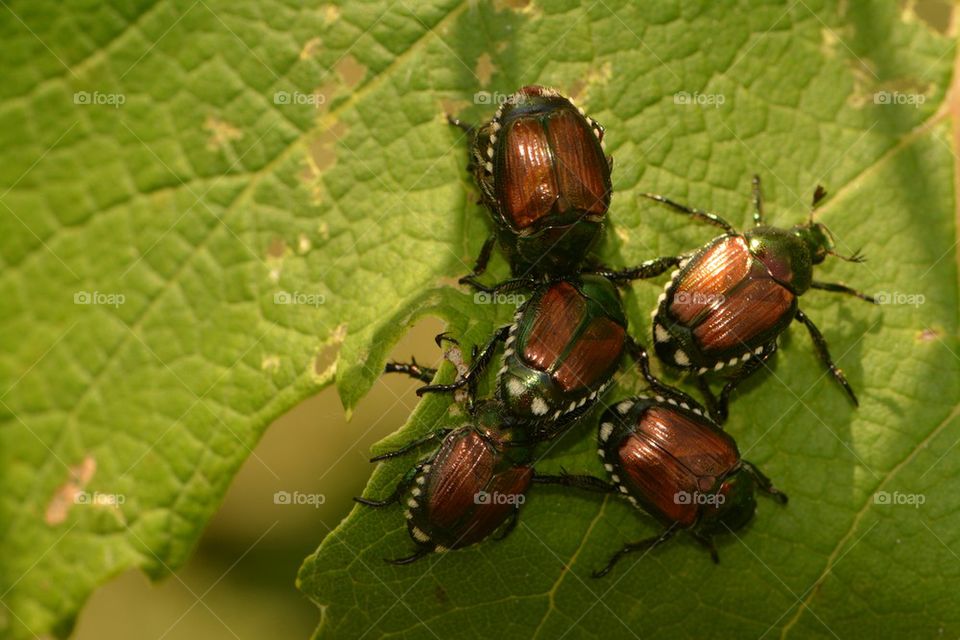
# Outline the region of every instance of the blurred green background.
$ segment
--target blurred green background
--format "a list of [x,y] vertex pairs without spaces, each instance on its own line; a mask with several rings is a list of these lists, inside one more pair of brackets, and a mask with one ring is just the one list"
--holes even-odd
[[[385,376],[362,401],[349,422],[333,386],[301,404],[272,424],[238,473],[216,517],[211,522],[187,566],[154,585],[140,571],[130,571],[96,591],[80,615],[74,637],[78,640],[128,640],[132,638],[230,640],[254,638],[309,638],[320,620],[318,608],[295,588],[294,581],[302,561],[353,507],[352,496],[360,495],[373,468],[368,461],[371,444],[402,426],[418,400],[414,391],[421,383],[401,375]],[[428,319],[415,327],[393,350],[394,359],[407,361],[412,354],[423,364],[438,364],[442,355],[432,338],[443,329],[439,320]],[[276,491],[324,495],[323,505],[273,503]]]

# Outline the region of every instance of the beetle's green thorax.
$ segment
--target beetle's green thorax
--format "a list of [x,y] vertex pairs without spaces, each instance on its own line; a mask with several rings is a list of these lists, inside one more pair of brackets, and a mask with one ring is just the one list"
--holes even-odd
[[774,279],[787,287],[797,295],[801,295],[809,289],[813,276],[813,265],[822,261],[822,257],[815,260],[812,228],[806,225],[802,225],[789,229],[767,226],[757,226],[744,234],[748,242],[750,253],[766,267]]
[[510,264],[512,273],[520,275],[543,273],[554,275],[561,275],[569,272],[572,265],[580,265],[592,251],[599,239],[603,229],[603,220],[592,220],[584,215],[573,221],[553,224],[527,232],[519,233],[500,219],[496,219],[498,240],[505,253]]
[[548,114],[559,106],[568,105],[569,101],[556,90],[540,86],[533,85],[524,87],[509,97],[503,112],[508,112],[515,117],[531,115]]
[[700,520],[697,526],[698,532],[708,536],[729,531],[737,531],[748,523],[752,518],[756,509],[756,483],[752,475],[741,467],[726,477],[715,495],[716,500],[714,504],[709,504],[704,507]]
[[527,463],[532,459],[533,451],[533,446],[527,433],[523,430],[510,425],[503,414],[503,405],[495,399],[491,398],[477,403],[472,410],[472,422],[475,429],[479,432],[502,453],[502,462],[504,467]]
[[835,247],[835,243],[832,235],[824,224],[811,222],[793,227],[792,232],[804,242],[810,254],[813,265],[819,264],[823,262],[828,254],[832,253]]
[[597,315],[604,315],[621,325],[626,326],[627,324],[623,305],[618,291],[609,279],[594,275],[583,275],[579,287],[584,296],[590,300],[593,305],[597,305],[598,311]]

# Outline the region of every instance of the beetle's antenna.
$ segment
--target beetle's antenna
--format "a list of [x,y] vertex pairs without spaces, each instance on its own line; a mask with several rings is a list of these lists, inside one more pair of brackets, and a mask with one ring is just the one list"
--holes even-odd
[[866,257],[862,254],[860,248],[851,255],[847,256],[843,255],[833,250],[827,251],[827,254],[838,258],[844,261],[849,262],[858,263],[862,263],[866,261]]
[[817,208],[826,197],[827,193],[826,189],[821,185],[818,184],[814,192],[809,217],[809,221],[811,225],[813,222],[814,214]]

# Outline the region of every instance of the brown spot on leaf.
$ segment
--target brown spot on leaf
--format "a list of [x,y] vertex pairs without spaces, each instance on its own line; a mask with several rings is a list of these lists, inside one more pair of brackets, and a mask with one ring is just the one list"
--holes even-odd
[[92,478],[96,470],[96,462],[94,458],[88,455],[79,463],[68,468],[68,480],[56,490],[48,503],[44,520],[48,526],[55,526],[63,523],[66,519],[72,506],[76,503],[78,497]]
[[948,34],[952,21],[954,8],[952,3],[948,0],[925,0],[918,2],[906,2],[902,13],[904,21],[909,23],[917,19],[921,20],[930,28],[942,34]]
[[341,324],[335,329],[327,343],[320,349],[314,359],[313,366],[313,370],[314,378],[318,381],[325,381],[334,373],[340,349],[347,335],[347,324]]
[[298,235],[297,248],[297,252],[302,255],[307,253],[312,249],[312,244],[309,237],[306,234],[302,233]]
[[930,342],[934,340],[939,339],[941,332],[931,328],[925,328],[924,330],[918,333],[916,339],[920,342]]
[[477,77],[481,86],[487,86],[489,83],[496,68],[492,61],[491,57],[488,53],[484,53],[478,58],[475,69],[475,74]]
[[261,367],[262,370],[270,373],[274,373],[280,368],[281,362],[279,356],[275,355],[267,355],[262,358]]
[[339,8],[335,5],[327,5],[323,7],[324,13],[324,20],[326,24],[331,24],[337,21],[340,16],[340,12]]
[[312,172],[317,175],[330,168],[336,161],[335,145],[346,133],[347,129],[346,125],[338,121],[315,137],[309,144],[308,162]]
[[228,148],[232,141],[242,139],[244,134],[240,129],[221,119],[212,116],[208,116],[203,126],[210,134],[207,143],[207,147],[212,151],[216,151]]
[[305,60],[314,56],[321,45],[321,39],[318,37],[314,37],[307,41],[304,45],[299,55],[300,60]]
[[367,71],[366,67],[358,62],[353,56],[346,55],[336,64],[335,69],[345,85],[351,87],[355,87],[365,76]]
[[273,237],[270,242],[267,249],[267,258],[281,258],[285,255],[287,247],[286,243],[281,237]]
[[606,85],[613,76],[612,64],[606,61],[604,64],[593,67],[588,71],[585,77],[577,78],[568,88],[569,95],[579,102],[585,101],[592,87]]

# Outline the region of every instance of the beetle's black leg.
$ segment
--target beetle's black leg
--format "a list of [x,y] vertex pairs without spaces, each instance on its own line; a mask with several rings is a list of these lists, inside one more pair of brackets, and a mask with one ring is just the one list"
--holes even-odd
[[419,473],[425,463],[421,462],[406,472],[403,478],[399,481],[391,495],[382,500],[375,500],[362,497],[353,497],[354,501],[363,505],[378,508],[388,506],[399,501],[401,497],[413,481],[417,473]]
[[477,377],[482,374],[492,357],[497,343],[506,339],[509,333],[510,325],[505,325],[497,330],[492,338],[480,352],[472,363],[467,373],[451,384],[437,384],[420,387],[416,392],[418,396],[432,392],[447,392],[454,391],[464,386],[472,385]]
[[760,489],[769,494],[781,504],[785,504],[789,501],[787,495],[774,487],[772,481],[753,464],[745,460],[741,460],[741,465],[755,480]]
[[468,275],[460,279],[458,283],[467,285],[475,289],[480,292],[492,294],[508,292],[526,288],[532,288],[536,283],[534,278],[527,276],[512,278],[501,282],[491,286],[482,284],[472,276]]
[[494,540],[500,541],[507,537],[515,528],[518,522],[519,512],[520,506],[515,504],[514,509],[511,513],[507,522],[502,531],[494,536]]
[[841,385],[848,395],[855,406],[859,406],[858,400],[852,388],[840,368],[835,365],[830,355],[826,341],[820,332],[811,320],[798,308],[795,319],[805,325],[814,343],[819,358],[828,369],[835,380]]
[[[740,384],[763,366],[777,350],[777,343],[774,341],[765,346],[762,354],[752,358],[745,363],[731,380],[725,384],[718,399],[714,399],[715,407],[715,412],[718,423],[723,424],[728,416],[728,408],[730,395]],[[705,381],[700,389],[705,388]]]
[[756,226],[763,224],[764,215],[760,176],[755,174],[752,180],[752,192],[754,208],[753,218]]
[[436,374],[437,369],[429,367],[423,367],[416,362],[415,358],[411,357],[410,363],[394,362],[388,362],[385,366],[384,373],[401,373],[426,383],[430,383]]
[[682,407],[697,411],[703,412],[704,408],[691,396],[662,382],[652,374],[650,369],[649,356],[645,348],[631,337],[628,341],[628,349],[640,367],[641,373],[653,392],[668,399],[672,400]]
[[868,295],[842,284],[813,281],[810,285],[812,289],[817,289],[831,292],[847,294],[861,299],[873,304],[878,304],[873,296]]
[[866,262],[866,257],[858,250],[851,255],[844,255],[830,249],[827,254],[847,262],[858,263],[856,264]]
[[574,487],[593,492],[608,493],[615,491],[615,486],[599,478],[588,475],[571,475],[563,472],[561,475],[541,475],[535,474],[532,481],[539,484],[553,484],[570,487]]
[[600,578],[608,574],[622,557],[633,552],[650,550],[672,538],[676,531],[676,524],[667,529],[658,536],[634,543],[628,543],[616,553],[612,556],[607,564],[603,569],[593,572],[592,576],[595,578]]
[[602,276],[614,282],[623,282],[654,277],[663,273],[680,263],[682,256],[664,256],[659,258],[648,260],[634,267],[618,270],[612,270],[602,266],[585,270],[582,272]]
[[710,388],[709,384],[705,376],[701,375],[697,375],[696,380],[701,393],[704,397],[706,405],[712,418],[718,425],[722,425],[725,421],[727,417],[726,406],[721,409],[720,403],[716,396]]
[[438,347],[442,347],[444,342],[448,342],[453,345],[459,346],[459,341],[449,335],[451,333],[448,331],[443,331],[435,336],[434,340]]
[[450,124],[459,128],[469,134],[473,134],[477,128],[473,125],[467,124],[454,116],[447,114],[446,116],[447,120]]
[[434,440],[442,439],[453,430],[445,427],[437,430],[431,434],[422,438],[413,441],[396,450],[381,454],[370,459],[371,462],[377,462],[404,455],[410,451]]
[[472,279],[477,278],[485,272],[491,257],[496,238],[495,234],[491,234],[485,241],[476,260],[471,273],[466,276],[461,277],[458,282],[461,284],[471,284]]
[[715,564],[719,564],[719,555],[713,542],[712,538],[694,533],[692,537],[696,540],[708,550],[712,560]]
[[686,206],[673,201],[661,195],[649,193],[644,193],[643,196],[665,205],[673,209],[678,212],[719,227],[731,234],[737,234],[736,230],[727,222],[717,214]]
[[404,565],[409,564],[431,553],[433,550],[428,547],[420,547],[417,551],[409,556],[404,557],[391,560],[385,558],[385,562],[395,565]]

